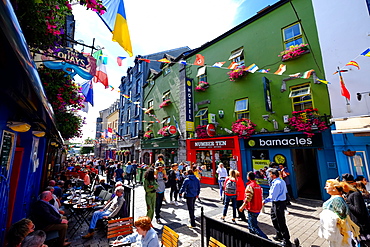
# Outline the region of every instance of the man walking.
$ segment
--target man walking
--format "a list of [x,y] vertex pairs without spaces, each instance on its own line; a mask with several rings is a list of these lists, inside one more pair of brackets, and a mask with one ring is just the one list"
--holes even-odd
[[185,179],[183,184],[180,190],[180,198],[182,195],[182,193],[185,193],[184,196],[186,199],[188,209],[189,213],[190,221],[191,224],[188,226],[191,228],[196,226],[195,219],[195,201],[198,196],[199,196],[200,192],[200,183],[199,181],[194,174],[192,170],[190,170],[186,173],[188,173],[188,177]]
[[262,206],[263,192],[261,186],[256,182],[255,178],[255,174],[251,170],[247,175],[248,182],[245,191],[245,200],[243,204],[239,209],[240,213],[241,212],[245,209],[249,210],[248,211],[248,226],[249,230],[251,233],[259,235],[261,237],[268,239],[268,238],[259,227],[257,219],[259,215],[263,205]]
[[271,186],[269,192],[269,196],[264,200],[263,204],[270,202],[272,202],[271,213],[271,219],[274,227],[276,231],[276,236],[272,238],[277,241],[283,241],[283,245],[286,247],[291,247],[292,245],[290,241],[290,235],[286,223],[284,211],[286,207],[286,198],[287,190],[285,182],[279,176],[279,172],[275,167],[269,171],[269,175],[272,180]]

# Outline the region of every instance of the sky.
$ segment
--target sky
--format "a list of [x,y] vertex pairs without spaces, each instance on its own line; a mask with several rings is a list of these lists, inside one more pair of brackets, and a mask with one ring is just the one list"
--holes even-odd
[[[128,24],[134,56],[130,58],[126,52],[117,43],[112,41],[112,35],[96,13],[79,5],[73,5],[73,12],[76,23],[75,30],[75,40],[83,40],[84,44],[91,46],[95,37],[94,46],[103,48],[103,54],[108,57],[107,71],[109,83],[116,90],[107,89],[100,83],[94,84],[94,107],[89,107],[89,113],[81,113],[86,119],[86,123],[83,128],[83,137],[73,141],[80,141],[90,138],[95,139],[96,121],[100,111],[105,109],[112,105],[119,97],[118,89],[121,77],[126,75],[127,68],[134,66],[134,58],[138,55],[146,55],[166,50],[187,46],[192,49],[196,48],[207,42],[212,40],[249,18],[268,5],[272,5],[277,0],[189,0],[185,1],[163,0],[124,0],[126,16]],[[119,67],[116,61],[117,55],[127,57]],[[85,81],[76,75],[75,79],[78,84]],[[83,47],[79,45],[74,45],[76,50],[82,51]],[[85,48],[83,52],[91,52],[91,48]]]

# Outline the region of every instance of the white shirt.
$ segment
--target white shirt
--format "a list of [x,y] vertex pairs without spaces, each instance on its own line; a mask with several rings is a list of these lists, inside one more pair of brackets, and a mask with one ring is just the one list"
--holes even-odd
[[218,173],[218,180],[225,180],[227,176],[227,172],[226,168],[223,167],[223,168],[218,167],[218,170],[217,168],[216,173]]

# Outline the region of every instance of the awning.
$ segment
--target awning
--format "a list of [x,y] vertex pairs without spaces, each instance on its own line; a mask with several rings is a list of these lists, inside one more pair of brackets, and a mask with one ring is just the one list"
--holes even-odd
[[334,119],[336,128],[336,130],[332,130],[332,134],[356,133],[361,133],[370,132],[370,116],[366,116],[362,117],[353,117],[345,119]]

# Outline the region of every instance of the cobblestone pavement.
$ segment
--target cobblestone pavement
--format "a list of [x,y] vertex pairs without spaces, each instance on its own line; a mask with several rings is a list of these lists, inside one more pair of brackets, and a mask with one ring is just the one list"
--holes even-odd
[[[163,205],[161,214],[162,218],[162,224],[158,224],[153,220],[153,226],[160,236],[163,225],[167,225],[179,234],[179,246],[200,246],[200,223],[201,207],[204,207],[204,214],[215,219],[220,219],[223,206],[219,199],[218,187],[216,186],[202,184],[200,197],[202,202],[196,202],[196,211],[195,213],[198,224],[196,228],[188,228],[188,213],[186,203],[181,203],[177,206],[168,203]],[[287,223],[291,236],[291,241],[298,237],[302,247],[315,247],[327,245],[323,239],[318,238],[317,234],[319,223],[319,214],[321,210],[322,201],[303,199],[298,199],[288,207],[290,214],[286,216]],[[101,247],[109,245],[103,231],[97,231],[93,238],[88,240],[82,239],[81,236],[87,233],[88,225],[84,224],[74,236],[69,238],[73,246],[80,247],[84,246],[91,247]],[[142,185],[135,186],[135,205],[134,218],[141,216],[146,215],[145,195]],[[271,204],[267,204],[265,208],[265,213],[261,213],[258,219],[260,223],[260,227],[271,240],[275,233],[269,214]],[[242,221],[237,221],[236,227],[247,231],[247,224]],[[231,223],[232,214],[230,206],[227,214],[226,222]],[[169,189],[166,190],[165,197],[169,203]]]

